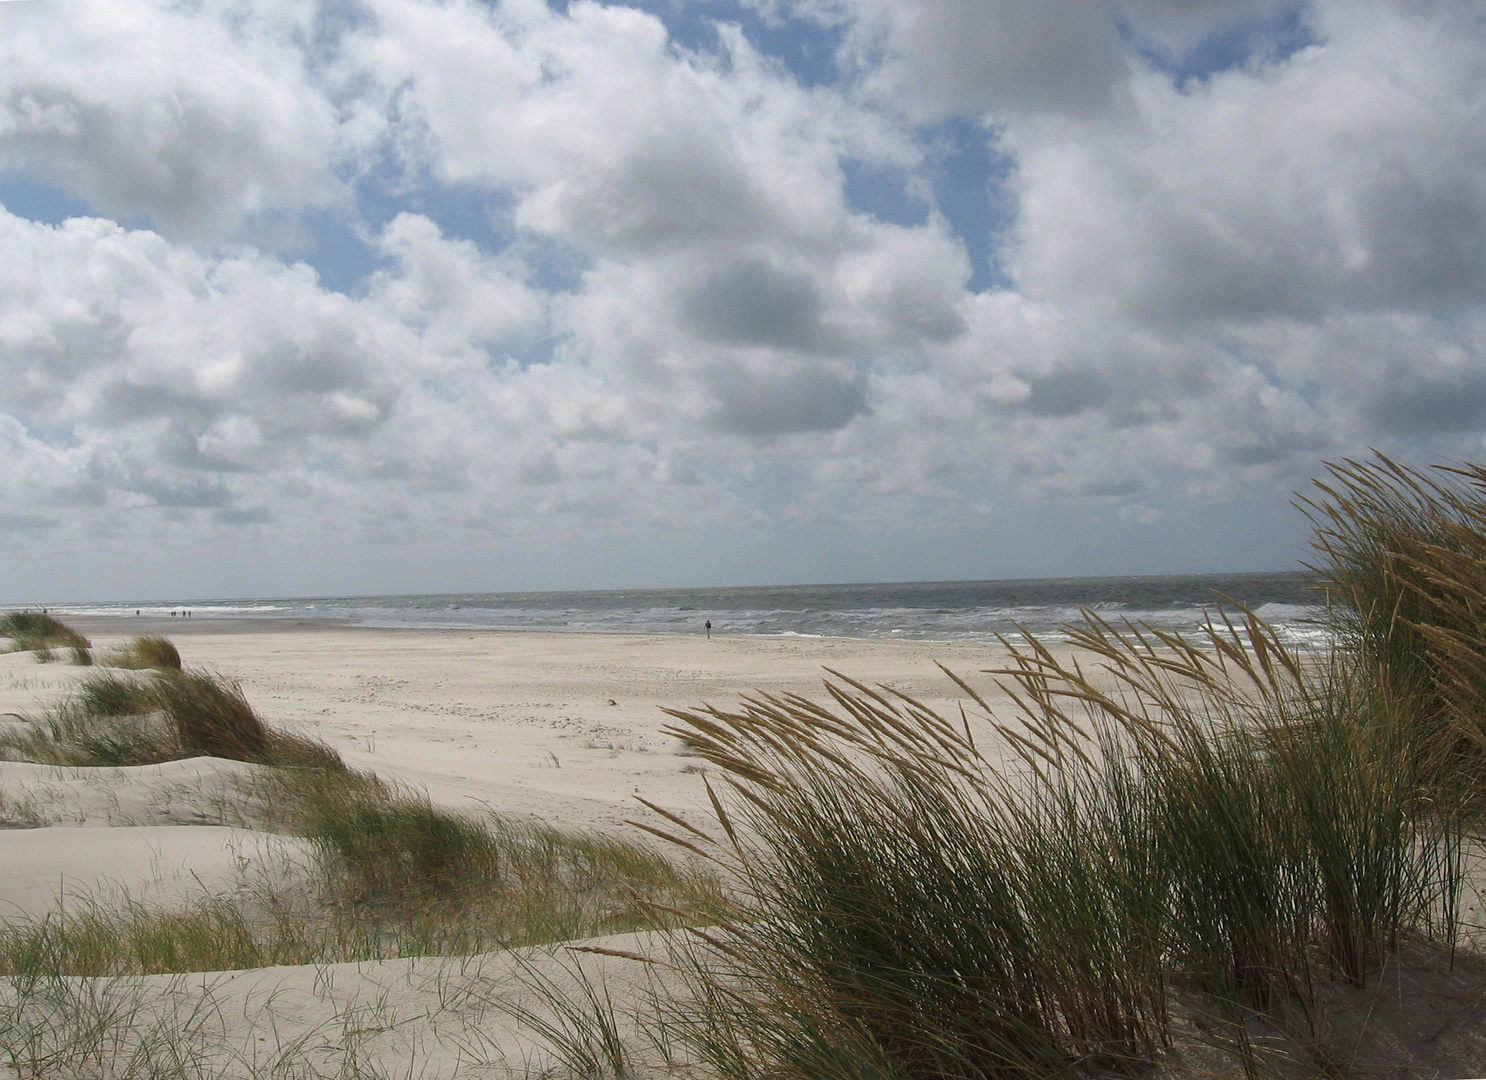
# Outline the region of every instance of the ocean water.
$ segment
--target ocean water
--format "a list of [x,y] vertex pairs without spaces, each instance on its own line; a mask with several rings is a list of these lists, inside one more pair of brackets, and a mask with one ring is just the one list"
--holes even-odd
[[1018,636],[1019,627],[1051,639],[1085,607],[1116,623],[1128,619],[1179,632],[1198,629],[1224,597],[1250,608],[1298,644],[1324,639],[1311,575],[1285,572],[1233,574],[840,585],[265,599],[181,599],[71,605],[53,610],[64,615],[167,615],[173,610],[191,608],[194,618],[325,619],[358,626],[608,633],[702,633],[708,619],[715,633],[975,641]]

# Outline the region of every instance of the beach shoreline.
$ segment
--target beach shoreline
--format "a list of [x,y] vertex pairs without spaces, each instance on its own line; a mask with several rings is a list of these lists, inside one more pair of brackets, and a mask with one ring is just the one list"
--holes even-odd
[[[934,707],[956,711],[965,696],[936,665],[941,662],[996,699],[994,680],[978,673],[1005,660],[1006,649],[981,643],[840,638],[385,628],[293,619],[140,618],[111,616],[69,620],[102,654],[140,633],[160,633],[177,640],[185,665],[207,669],[238,683],[255,710],[271,725],[326,742],[351,765],[425,793],[437,806],[523,815],[567,826],[615,829],[636,812],[635,794],[685,812],[707,805],[696,763],[664,728],[673,722],[665,708],[732,707],[744,696],[760,693],[822,698],[829,668],[868,684],[887,686]],[[0,712],[35,715],[61,700],[70,684],[90,670],[16,654],[1,658]]]

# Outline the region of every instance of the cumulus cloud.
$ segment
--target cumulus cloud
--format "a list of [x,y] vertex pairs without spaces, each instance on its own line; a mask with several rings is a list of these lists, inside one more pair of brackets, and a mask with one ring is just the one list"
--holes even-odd
[[216,474],[260,473],[301,457],[319,442],[369,437],[395,411],[401,391],[389,363],[406,331],[317,286],[312,271],[247,253],[212,259],[184,252],[153,232],[129,231],[100,219],[74,219],[55,229],[0,213],[0,244],[8,254],[0,274],[0,367],[6,386],[4,406],[28,431],[57,433],[86,452],[74,458],[69,482],[52,477],[51,490],[65,500],[68,488],[85,501],[102,485],[146,497],[161,506],[226,506],[230,490]]
[[[841,65],[856,72],[878,100],[902,102],[915,116],[930,117],[959,112],[986,112],[1002,118],[1056,117],[1109,120],[1124,107],[1128,80],[1152,59],[1169,68],[1211,64],[1216,53],[1227,66],[1240,67],[1282,51],[1306,21],[1309,5],[1302,0],[1065,0],[1028,4],[1007,0],[797,0],[787,8],[800,16],[844,29]],[[750,5],[777,19],[786,5],[778,0],[752,0]]]
[[775,268],[756,258],[745,258],[729,265],[724,265],[685,291],[680,305],[683,322],[705,340],[742,345],[761,345],[809,351],[819,345],[821,301],[809,276]]
[[685,55],[675,50],[660,19],[632,8],[578,2],[559,15],[540,3],[508,3],[496,8],[466,1],[436,7],[414,0],[378,0],[379,34],[356,45],[383,85],[396,91],[398,123],[393,136],[428,156],[430,166],[450,181],[505,187],[518,194],[517,224],[610,255],[635,258],[693,244],[723,244],[779,237],[802,243],[829,244],[842,208],[838,154],[845,148],[872,155],[896,152],[894,136],[881,122],[850,110],[832,90],[808,91],[761,58],[738,32],[719,28],[719,55]]
[[525,282],[526,270],[515,258],[487,256],[473,242],[447,239],[435,223],[423,216],[404,212],[388,224],[377,239],[378,250],[395,260],[395,268],[376,272],[367,286],[373,305],[420,329],[427,352],[434,357],[456,356],[539,332],[544,318],[544,297]]
[[[920,108],[934,114],[977,109],[1009,114],[1052,112],[1080,115],[1103,114],[1113,106],[1128,63],[1108,4],[1083,0],[1047,0],[1032,5],[1011,0],[861,0],[857,48],[869,56],[879,48],[888,51],[888,62],[872,76],[884,86],[905,89]],[[881,44],[861,39],[868,28],[877,31]]]
[[[1468,0],[1054,0],[758,0],[777,30],[803,19],[838,30],[840,81],[809,86],[732,24],[683,49],[659,15],[620,4],[401,0],[254,5],[66,2],[0,12],[0,171],[21,172],[84,200],[101,215],[49,225],[0,214],[0,427],[2,530],[26,536],[88,520],[98,529],[187,521],[204,530],[333,528],[395,546],[453,534],[539,536],[545,524],[664,532],[682,522],[757,529],[784,519],[822,523],[984,519],[1010,498],[1050,501],[1155,522],[1174,499],[1197,507],[1265,486],[1295,485],[1323,457],[1376,443],[1469,453],[1486,429],[1486,75],[1484,29]],[[956,113],[1010,165],[997,196],[982,182],[984,229],[994,228],[1002,285],[974,293],[963,222],[935,203],[938,120]],[[342,293],[271,244],[273,228],[316,206],[365,249],[369,269]],[[886,221],[852,203],[847,162],[897,175],[924,212]],[[452,191],[482,218],[463,232],[442,200]]]
[[251,6],[212,2],[189,5],[55,0],[42,4],[7,5],[0,12],[0,167],[67,187],[100,210],[126,221],[143,216],[169,235],[193,241],[227,238],[254,215],[332,203],[341,194],[336,166],[368,135],[362,114],[340,111],[315,83],[302,44],[315,36],[315,7],[280,3]]
[[1128,123],[1072,133],[1027,127],[1008,136],[1018,155],[1022,217],[1012,265],[1019,285],[1038,296],[1102,294],[1133,314],[1153,319],[1319,318],[1341,310],[1449,307],[1483,301],[1486,206],[1486,148],[1476,136],[1486,103],[1480,80],[1480,31],[1469,36],[1447,10],[1432,18],[1401,19],[1385,5],[1344,4],[1317,12],[1326,43],[1264,70],[1223,73],[1202,87],[1183,90],[1156,72],[1147,73],[1131,84],[1137,115]]

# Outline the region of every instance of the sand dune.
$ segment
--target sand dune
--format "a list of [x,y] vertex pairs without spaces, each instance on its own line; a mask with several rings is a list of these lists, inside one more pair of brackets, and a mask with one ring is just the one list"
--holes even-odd
[[[492,633],[213,624],[204,620],[171,627],[186,662],[239,680],[257,711],[272,725],[326,741],[351,765],[424,792],[438,805],[642,834],[622,822],[643,812],[636,794],[683,812],[700,812],[706,803],[695,760],[665,733],[665,706],[727,705],[752,692],[816,694],[828,665],[945,705],[954,687],[934,665],[939,659],[968,674],[997,660],[986,646],[800,639]],[[79,1008],[47,996],[75,992],[122,1021],[116,1069],[155,1041],[197,1056],[210,1075],[258,1076],[295,1064],[336,1076],[351,1063],[388,1075],[426,1077],[533,1074],[551,1066],[550,1048],[507,1007],[543,1007],[516,975],[512,956],[496,955],[117,979],[73,979],[18,995],[15,985],[0,986],[0,1023],[61,1047],[68,1038],[47,1019]],[[310,855],[297,841],[213,824],[264,768],[207,757],[131,768],[83,769],[0,761],[0,907],[0,912],[34,916],[87,899],[130,899],[167,907],[234,890],[261,875],[293,873]],[[0,711],[6,724],[24,724],[56,705],[89,669],[0,655]],[[621,1002],[639,991],[645,972],[632,962],[583,953],[580,963]],[[567,986],[576,954],[555,948],[534,955],[535,970]],[[147,627],[99,622],[81,627],[102,651]],[[653,944],[631,936],[605,942],[632,950]],[[644,1041],[618,1008],[632,1041]]]
[[293,839],[239,829],[200,825],[187,828],[176,826],[128,826],[108,829],[62,826],[7,831],[0,835],[0,860],[6,868],[0,890],[0,918],[41,915],[88,905],[115,906],[122,898],[153,907],[175,907],[251,885],[254,874],[270,872],[281,881],[297,867],[309,867],[313,854],[306,845]]
[[[101,1047],[76,1074],[49,1070],[41,1075],[138,1075],[143,1061],[185,1062],[188,1074],[215,1077],[395,1077],[401,1080],[461,1080],[474,1077],[529,1077],[550,1074],[555,1063],[549,1046],[521,1013],[553,1017],[545,996],[532,988],[534,971],[554,990],[580,996],[579,977],[607,989],[617,1030],[625,1042],[638,1048],[649,1045],[639,1018],[648,984],[635,978],[635,963],[618,958],[557,948],[521,954],[498,953],[458,959],[432,958],[99,980],[78,980],[25,991],[0,982],[0,1019],[34,1020],[30,1029],[40,1033],[32,1051],[42,1060],[66,1044],[69,1033],[48,1026],[48,1018],[65,1011],[113,1017],[122,1037]],[[575,944],[629,951],[660,948],[648,935],[622,935]]]
[[0,813],[9,827],[31,828],[42,826],[100,827],[204,825],[220,822],[224,808],[241,800],[254,781],[269,771],[263,766],[214,758],[194,758],[126,768],[68,768],[25,762],[0,761]]

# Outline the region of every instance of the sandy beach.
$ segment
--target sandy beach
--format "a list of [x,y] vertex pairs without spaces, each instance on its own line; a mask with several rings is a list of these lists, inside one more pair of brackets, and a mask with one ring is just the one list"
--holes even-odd
[[[352,766],[425,793],[435,805],[645,836],[625,819],[658,820],[635,800],[638,795],[682,814],[702,815],[707,800],[696,760],[665,728],[665,707],[728,706],[752,692],[820,696],[826,667],[952,709],[961,694],[935,665],[940,661],[991,693],[993,681],[977,673],[999,659],[986,645],[806,638],[391,630],[302,622],[111,619],[74,622],[100,653],[142,632],[164,632],[177,643],[185,663],[236,680],[266,723],[329,743]],[[490,993],[522,995],[507,958],[473,960],[429,960],[96,981],[144,1008],[134,1016],[135,1040],[182,1027],[199,1011],[215,1017],[199,1048],[219,1075],[265,1075],[299,1057],[312,1042],[324,1063],[352,1056],[396,1075],[441,1076],[542,1072],[549,1048],[489,1001]],[[201,758],[131,768],[81,769],[0,762],[0,802],[9,829],[0,830],[0,907],[13,919],[95,900],[170,906],[238,887],[258,874],[290,874],[304,855],[297,840],[213,824],[220,806],[262,766]],[[0,723],[21,723],[57,705],[88,669],[17,653],[0,658]],[[637,983],[634,964],[590,955],[583,966],[619,988]],[[544,961],[560,979],[567,960]]]
[[[100,654],[145,631],[174,639],[186,664],[234,679],[266,723],[328,743],[351,766],[425,794],[437,807],[609,831],[649,841],[627,818],[662,824],[636,797],[705,822],[708,803],[697,759],[666,728],[666,707],[729,706],[755,692],[821,697],[826,669],[901,692],[953,716],[965,695],[937,666],[941,663],[970,681],[1006,720],[1011,704],[984,670],[1005,663],[1005,650],[983,644],[829,638],[593,634],[360,628],[325,622],[183,619],[74,620]],[[532,974],[577,994],[576,966],[609,996],[620,1034],[637,1048],[650,1045],[641,1002],[665,972],[619,958],[551,946],[535,951],[171,975],[0,982],[0,1045],[11,1057],[0,1076],[196,1075],[246,1078],[361,1075],[425,1078],[562,1075],[567,1068],[519,1011],[551,1009],[531,988]],[[303,873],[314,861],[304,841],[224,824],[223,809],[267,767],[210,757],[142,766],[86,769],[0,761],[0,909],[6,919],[33,919],[91,902],[172,909]],[[1413,1012],[1400,1008],[1397,1029],[1409,1028],[1411,1060],[1462,1061],[1476,1050],[1481,972],[1464,963],[1443,969],[1433,960],[1408,992],[1424,1003],[1436,1033],[1420,1043]],[[0,724],[22,725],[55,707],[91,669],[14,653],[0,656]],[[111,1016],[107,1045],[84,1044],[59,1017]],[[601,947],[655,952],[662,945],[643,934],[598,941]],[[1342,1017],[1373,1014],[1371,999],[1340,1005]],[[1468,922],[1480,923],[1479,896],[1466,897]],[[148,1072],[156,1059],[178,1063]]]
[[[976,673],[997,664],[1003,653],[990,645],[804,638],[395,630],[237,620],[222,626],[198,619],[74,621],[103,650],[141,632],[165,632],[177,642],[185,662],[240,681],[248,700],[269,724],[324,740],[350,764],[422,789],[438,805],[530,815],[563,825],[617,827],[638,811],[634,793],[682,810],[704,801],[693,763],[662,729],[671,722],[664,707],[729,706],[753,691],[820,696],[827,667],[867,683],[888,685],[933,706],[953,708],[962,695],[935,665],[937,660],[991,693],[994,680]],[[80,672],[65,665],[38,665],[27,656],[0,657],[0,713],[37,710],[55,699]]]

